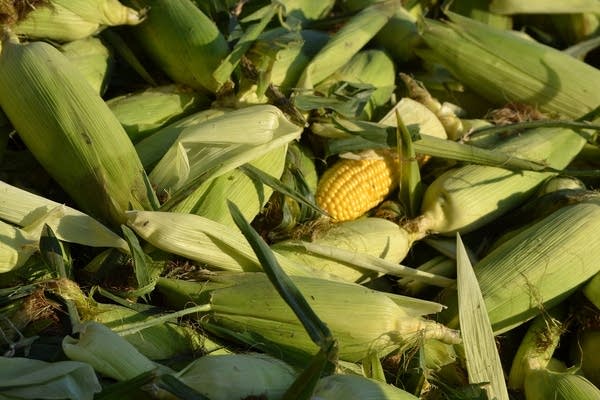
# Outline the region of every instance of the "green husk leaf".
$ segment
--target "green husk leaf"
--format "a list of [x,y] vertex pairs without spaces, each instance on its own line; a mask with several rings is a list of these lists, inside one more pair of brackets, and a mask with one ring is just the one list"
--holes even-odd
[[457,282],[459,309],[459,315],[467,368],[469,376],[469,382],[473,384],[486,384],[485,389],[489,397],[501,400],[509,399],[501,363],[484,300],[467,254],[459,234],[457,234]]

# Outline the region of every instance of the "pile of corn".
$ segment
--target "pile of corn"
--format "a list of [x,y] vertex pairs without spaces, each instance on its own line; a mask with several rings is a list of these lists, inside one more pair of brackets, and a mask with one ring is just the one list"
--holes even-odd
[[0,399],[499,399],[600,399],[600,139],[600,6],[598,1],[424,0],[220,0],[2,0],[0,4]]

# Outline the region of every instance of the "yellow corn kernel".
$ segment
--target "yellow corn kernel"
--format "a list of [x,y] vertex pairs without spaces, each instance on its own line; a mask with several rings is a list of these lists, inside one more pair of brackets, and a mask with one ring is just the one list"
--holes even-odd
[[382,202],[398,185],[398,158],[390,152],[376,152],[379,157],[375,158],[347,159],[342,159],[324,173],[317,187],[316,198],[317,204],[334,219],[340,221],[352,220],[359,217]]

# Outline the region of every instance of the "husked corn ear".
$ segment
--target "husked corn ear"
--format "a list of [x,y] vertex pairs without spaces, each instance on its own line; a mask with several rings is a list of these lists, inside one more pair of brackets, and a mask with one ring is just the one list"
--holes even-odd
[[128,209],[150,209],[149,193],[144,180],[144,171],[134,147],[118,121],[98,93],[94,91],[74,65],[57,49],[44,42],[32,42],[21,45],[16,38],[7,35],[3,38],[0,56],[0,105],[28,148],[44,168],[63,188],[82,211],[113,226],[118,226],[125,221],[124,212]]
[[376,151],[377,158],[344,159],[340,160],[333,166],[325,171],[317,186],[316,199],[317,205],[325,211],[334,219],[338,221],[344,221],[356,219],[379,204],[397,187],[399,178],[398,174],[399,164],[398,157],[388,151]]
[[221,87],[212,74],[229,52],[229,45],[215,23],[210,19],[196,6],[192,0],[126,0],[124,4],[132,4],[140,8],[148,9],[147,16],[143,23],[131,28],[131,32],[144,50],[163,71],[175,82],[184,84],[197,90],[206,90],[214,93]]
[[71,41],[86,38],[96,33],[106,26],[126,25],[134,25],[140,23],[143,19],[142,15],[132,8],[126,7],[116,0],[50,0],[47,5],[38,6],[13,28],[15,33],[35,38],[42,38],[60,41]]
[[[403,346],[415,346],[421,339],[436,338],[447,343],[459,343],[460,339],[457,332],[433,321],[424,319],[423,315],[439,311],[443,307],[436,303],[375,291],[356,284],[307,277],[291,276],[293,280],[319,318],[326,323],[339,345],[339,359],[356,363],[372,353],[382,356]],[[249,334],[261,341],[269,342],[281,348],[312,355],[318,350],[300,322],[263,273],[246,273],[229,285],[219,282],[222,286],[215,289],[209,287],[210,282],[194,282],[160,278],[157,283],[157,288],[169,305],[177,308],[184,307],[191,302],[199,305],[209,299],[210,312],[198,319],[205,329],[218,328],[218,332],[228,331]]]
[[[547,309],[557,304],[600,271],[600,236],[596,234],[600,228],[600,199],[596,197],[576,204],[563,207],[520,232],[497,247],[478,262],[474,267],[494,332],[498,334],[509,330],[540,314],[543,309]],[[453,316],[449,326],[456,326],[458,320],[454,294],[443,303],[450,307],[440,315]]]

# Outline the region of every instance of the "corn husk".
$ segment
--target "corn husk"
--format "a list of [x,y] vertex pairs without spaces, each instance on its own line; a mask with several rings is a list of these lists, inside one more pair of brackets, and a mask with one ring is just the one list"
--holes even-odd
[[22,227],[32,224],[36,220],[57,208],[59,217],[44,220],[53,231],[59,240],[96,247],[114,247],[125,252],[129,252],[127,244],[123,239],[96,220],[77,210],[18,188],[0,181],[0,219],[4,220]]
[[446,136],[452,140],[457,140],[463,134],[464,130],[462,122],[457,115],[461,110],[460,107],[448,102],[440,102],[437,98],[433,97],[421,82],[417,81],[405,73],[400,73],[400,76],[406,88],[408,96],[422,104],[435,114],[446,131]]
[[349,61],[387,22],[400,6],[398,1],[391,0],[381,2],[367,7],[350,19],[340,30],[336,32],[322,49],[318,52],[307,66],[299,79],[297,86],[301,89],[311,89],[320,83]]
[[252,353],[206,356],[195,360],[174,375],[185,384],[211,400],[225,400],[264,396],[269,399],[280,399],[296,378],[297,372],[290,366],[278,359],[264,354]]
[[508,380],[509,387],[514,390],[523,390],[526,381],[531,372],[536,370],[547,369],[554,353],[558,345],[562,334],[565,330],[565,326],[563,322],[554,318],[557,316],[564,320],[564,310],[560,309],[560,314],[554,311],[551,315],[538,316],[532,321],[513,359]]
[[286,19],[295,19],[300,21],[315,20],[323,18],[329,14],[335,3],[335,0],[328,0],[317,2],[310,0],[283,0],[280,2],[284,5]]
[[452,22],[442,23],[428,20],[422,35],[424,40],[435,54],[436,60],[449,70],[455,77],[483,97],[500,106],[509,102],[523,103],[537,106],[541,111],[553,113],[572,118],[577,118],[595,108],[600,102],[600,92],[592,89],[596,82],[600,82],[600,71],[557,50],[528,39],[524,39],[509,31],[500,30],[452,13],[447,13]]
[[104,45],[100,39],[92,37],[81,39],[64,44],[60,48],[61,52],[77,67],[86,78],[87,82],[101,95],[104,93],[108,85],[109,77],[113,61],[110,50]]
[[100,392],[102,388],[92,368],[87,363],[72,361],[47,362],[30,358],[18,357],[0,357],[0,397],[7,399],[59,399],[82,400],[92,400],[95,394]]
[[[396,264],[403,260],[408,253],[412,242],[409,233],[399,227],[393,222],[378,218],[364,218],[352,221],[347,221],[336,224],[323,231],[318,233],[311,243],[323,246],[330,246],[350,251],[357,255],[362,254],[370,255]],[[317,269],[339,277],[348,282],[362,281],[368,276],[377,276],[377,273],[355,267],[331,257],[315,254],[301,246],[301,242],[297,240],[284,240],[270,246],[277,253],[303,264],[310,265]]]
[[143,168],[131,142],[117,120],[99,95],[85,82],[85,78],[69,60],[55,48],[43,42],[19,44],[14,37],[3,40],[0,61],[0,105],[31,152],[45,169],[66,191],[81,210],[113,226],[124,221],[124,211],[131,207],[138,209],[151,208]]
[[179,85],[166,85],[146,89],[141,91],[111,98],[106,102],[110,109],[114,113],[132,141],[136,143],[158,130],[162,127],[197,111],[202,107],[208,106],[209,100],[205,94],[198,93]]
[[152,167],[163,157],[170,147],[177,139],[179,135],[183,132],[184,128],[196,125],[222,115],[229,110],[218,108],[211,108],[194,113],[186,117],[176,121],[158,130],[136,143],[135,147],[143,166],[148,169]]
[[358,51],[349,61],[336,71],[329,77],[315,87],[315,91],[324,94],[331,94],[339,88],[340,82],[346,82],[351,84],[366,85],[370,85],[373,91],[368,97],[368,99],[360,115],[362,119],[370,120],[376,111],[387,103],[390,99],[395,87],[395,67],[390,57],[384,51],[373,49]]
[[62,279],[57,281],[48,283],[47,288],[65,300],[73,302],[82,321],[88,321],[100,323],[111,329],[121,336],[143,355],[151,360],[165,360],[180,356],[193,354],[202,350],[204,339],[201,335],[190,327],[171,322],[165,322],[152,325],[134,332],[127,332],[131,326],[161,315],[157,313],[152,314],[151,310],[139,311],[116,304],[96,302],[93,298],[85,296],[81,289],[75,282],[66,279]]
[[[556,174],[549,172],[515,171],[490,166],[467,165],[462,167],[448,170],[434,180],[425,191],[421,208],[422,216],[418,223],[420,232],[430,231],[445,234],[451,234],[457,231],[463,233],[471,231],[483,226],[526,200],[545,179]],[[527,159],[542,160],[553,168],[562,169],[576,156],[585,142],[585,137],[578,132],[563,128],[539,128],[530,130],[509,139],[493,148],[500,151]]]
[[587,299],[594,304],[596,308],[600,309],[600,274],[596,274],[583,288],[583,292]]
[[596,355],[600,353],[600,330],[589,329],[584,331],[578,339],[578,349],[581,355],[581,370],[586,378],[590,380],[595,386],[600,387],[600,366]]
[[176,141],[150,173],[150,180],[157,188],[157,192],[174,192],[186,186],[193,186],[194,182],[201,182],[220,175],[261,156],[273,149],[281,147],[299,137],[303,129],[288,121],[280,110],[270,105],[257,105],[236,110],[203,123],[184,129]]
[[[188,197],[174,206],[170,211],[190,213],[202,216],[230,227],[236,228],[227,206],[227,202],[231,201],[238,207],[246,220],[252,221],[261,211],[274,191],[271,187],[254,180],[237,168],[203,183]],[[251,165],[270,175],[275,179],[279,179],[283,173],[287,148],[286,144],[268,152],[249,163]]]
[[[390,19],[381,29],[374,38],[374,42],[385,49],[397,63],[403,63],[411,60],[415,58],[414,49],[420,44],[421,40],[418,32],[417,23],[418,18],[423,15],[423,10],[421,4],[417,3],[413,3],[410,9],[405,8],[408,4],[399,7]],[[357,1],[344,1],[341,3],[344,8],[350,11],[358,11],[366,7],[375,4],[381,0],[359,0]]]
[[314,400],[332,400],[336,399],[361,400],[415,400],[419,398],[396,387],[377,380],[372,379],[356,375],[330,375],[319,380],[311,398]]
[[600,398],[600,390],[583,376],[572,373],[556,372],[543,369],[541,370],[536,370],[530,373],[525,383],[525,396],[526,400],[541,400],[550,398],[558,400],[566,400],[577,399],[594,400]]
[[282,94],[289,95],[306,66],[312,58],[325,44],[329,39],[329,34],[314,30],[287,31],[283,28],[276,28],[263,32],[246,54],[246,56],[254,65],[259,73],[258,82],[245,82],[244,75],[240,84],[242,93],[240,96],[242,101],[247,101],[256,95],[254,102],[266,102],[267,98],[264,94],[267,84],[275,85]]
[[527,2],[511,0],[492,0],[489,7],[492,12],[500,14],[519,14],[523,13],[540,14],[548,14],[559,13],[563,14],[572,13],[582,13],[587,12],[594,13],[600,13],[600,6],[595,0],[587,0],[567,1],[561,0],[548,3],[540,1],[527,1]]
[[52,226],[59,225],[61,219],[65,218],[64,209],[60,205],[42,214],[39,212],[35,219],[32,218],[23,228],[18,228],[14,226],[0,221],[0,273],[5,273],[11,271],[24,265],[27,260],[35,253],[39,250],[39,240],[45,225]]
[[[127,225],[131,228],[142,238],[157,248],[195,261],[204,264],[213,269],[236,271],[259,271],[261,267],[252,249],[239,231],[206,218],[197,215],[168,212],[154,212],[130,211]],[[314,275],[319,273],[308,266],[299,264],[282,256],[278,256],[278,260],[287,273],[294,275]]]
[[404,97],[397,103],[394,106],[378,123],[389,126],[397,126],[396,111],[401,117],[403,122],[407,127],[411,125],[417,125],[419,133],[444,139],[448,137],[444,127],[436,115],[428,108],[424,105],[408,97]]
[[[359,285],[309,277],[291,277],[320,319],[325,322],[339,343],[339,359],[354,362],[360,360],[372,353],[382,356],[403,346],[411,347],[418,344],[421,339],[436,338],[448,343],[456,343],[460,340],[456,332],[432,321],[423,319],[422,315],[439,311],[442,306],[435,303],[399,296],[388,297],[385,293],[371,290]],[[157,288],[171,306],[183,307],[189,302],[201,303],[209,299],[210,313],[198,319],[206,329],[226,332],[250,334],[254,338],[294,352],[314,354],[317,348],[300,322],[280,296],[264,274],[246,274],[235,278],[229,285],[218,282],[221,287],[213,290],[204,282],[191,282],[163,279],[158,279]],[[261,293],[261,297],[252,297],[249,293]]]
[[62,41],[71,41],[86,38],[98,32],[107,26],[126,25],[132,25],[139,24],[143,19],[142,14],[134,9],[126,7],[116,0],[51,0],[47,6],[38,6],[14,27],[14,32],[21,35],[25,35],[34,38],[41,38]]
[[[478,262],[474,267],[495,334],[505,332],[540,314],[543,309],[549,308],[559,303],[598,272],[599,266],[596,260],[600,251],[600,239],[594,233],[600,220],[600,202],[596,197],[573,205],[563,207],[531,225],[497,247]],[[457,323],[454,300],[452,296],[443,303],[449,306],[448,315],[452,315],[449,326],[455,327]]]
[[215,22],[210,19],[190,0],[171,1],[167,0],[127,0],[125,4],[133,4],[140,9],[148,9],[145,21],[131,29],[131,33],[150,58],[175,82],[183,84],[195,89],[213,92],[219,90],[219,85],[212,75],[223,59],[227,56],[229,49],[228,43],[219,31]]
[[79,338],[75,339],[71,336],[65,336],[62,342],[62,348],[66,356],[71,360],[83,362],[92,366],[94,370],[102,375],[121,381],[131,379],[142,373],[158,369],[155,364],[136,350],[131,344],[103,324],[89,321],[81,324],[79,331]]

